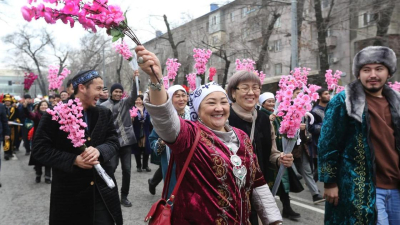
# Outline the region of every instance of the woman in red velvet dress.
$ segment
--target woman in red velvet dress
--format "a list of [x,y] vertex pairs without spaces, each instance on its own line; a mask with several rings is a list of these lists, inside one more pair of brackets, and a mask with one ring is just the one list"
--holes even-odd
[[[141,56],[144,62],[139,64],[142,70],[148,74],[150,79],[149,91],[146,95],[144,101],[145,106],[152,118],[153,126],[157,133],[171,149],[174,155],[176,164],[176,172],[178,177],[196,136],[196,132],[201,132],[201,137],[187,170],[175,200],[172,215],[172,224],[244,224],[249,225],[250,205],[251,200],[263,224],[280,224],[282,219],[278,208],[260,169],[249,138],[244,132],[228,125],[227,120],[229,116],[230,108],[228,98],[222,87],[215,83],[210,83],[197,88],[190,96],[191,121],[181,119],[177,114],[162,84],[161,68],[157,57],[139,45],[136,49],[139,59]],[[159,83],[149,67],[152,66],[161,83]]]

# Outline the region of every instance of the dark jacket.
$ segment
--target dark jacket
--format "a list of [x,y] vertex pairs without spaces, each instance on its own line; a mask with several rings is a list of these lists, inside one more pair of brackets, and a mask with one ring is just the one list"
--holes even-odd
[[[38,127],[38,126],[43,114],[37,111],[38,112],[32,112],[26,107],[27,108],[23,108],[23,113],[25,117],[33,121],[34,126],[34,130],[33,132],[35,133]],[[34,159],[34,158],[31,153],[28,165],[35,165],[42,166],[42,164],[41,164]]]
[[1,102],[0,105],[0,142],[3,141],[4,136],[8,135],[9,137],[10,133],[10,129],[8,125],[8,121],[5,109],[5,107]]
[[[271,150],[272,146],[271,135],[271,124],[268,116],[264,113],[257,111],[258,114],[255,123],[255,129],[254,134],[253,147],[254,151],[257,156],[260,168],[263,174],[265,179],[268,183],[274,180],[274,170],[270,169],[272,168],[277,169],[277,164],[273,165],[270,161]],[[245,121],[238,116],[231,106],[230,115],[228,119],[230,125],[234,127],[238,128],[242,130],[250,137],[252,123]]]
[[[94,210],[95,202],[102,199],[117,225],[122,224],[122,215],[117,186],[111,190],[97,173],[95,169],[82,169],[74,165],[75,158],[82,152],[78,148],[74,148],[71,142],[67,137],[68,134],[60,130],[58,122],[52,120],[51,115],[45,113],[40,121],[33,140],[33,149],[32,153],[36,160],[43,164],[53,168],[53,178],[51,190],[50,209],[50,224],[58,225],[63,224],[81,224],[83,225],[94,224]],[[90,108],[87,112],[89,116],[89,130],[86,134],[86,146],[93,146],[99,150],[100,154],[99,161],[109,176],[115,180],[112,168],[109,161],[117,152],[119,148],[119,144],[117,134],[113,125],[113,120],[111,111],[103,107],[98,107]]]
[[151,151],[149,139],[148,139],[153,128],[150,118],[150,113],[149,115],[147,111],[144,107],[144,115],[141,115],[140,111],[138,109],[138,114],[139,115],[134,118],[133,125],[134,133],[137,138],[137,142],[134,146],[132,150],[132,154],[136,154],[140,153],[138,146],[139,141],[140,143],[140,139],[144,137],[146,139],[145,142],[145,153],[147,154],[151,154]]
[[309,151],[310,157],[315,158],[317,157],[318,147],[318,142],[320,135],[320,133],[323,122],[325,115],[325,107],[319,106],[321,105],[315,105],[310,112],[314,117],[314,122],[315,123],[311,124],[309,119],[308,126],[308,130],[312,135],[312,143],[309,145],[310,147]]
[[135,101],[137,98],[137,92],[136,85],[132,85],[132,90],[130,96],[126,98],[119,101],[116,101],[110,98],[110,99],[100,104],[111,110],[113,116],[114,126],[117,132],[119,141],[121,147],[133,145],[138,141],[134,134],[129,110],[135,105]]

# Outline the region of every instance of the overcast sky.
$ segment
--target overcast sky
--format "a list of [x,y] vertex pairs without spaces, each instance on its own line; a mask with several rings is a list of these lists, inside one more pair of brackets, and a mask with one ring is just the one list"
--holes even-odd
[[[166,13],[171,26],[176,26],[184,23],[192,18],[196,18],[210,12],[210,3],[222,4],[226,4],[229,0],[140,0],[109,0],[108,4],[115,4],[120,6],[123,11],[129,9],[127,17],[130,27],[134,29],[137,36],[142,43],[155,37],[155,30],[160,30],[165,33],[166,29],[162,16]],[[23,5],[28,5],[27,0],[5,0],[6,4],[0,0],[0,38],[12,33],[26,24],[38,29],[45,27],[52,33],[59,45],[65,45],[73,48],[77,48],[79,43],[79,38],[83,36],[86,32],[77,21],[74,28],[59,21],[55,24],[46,24],[43,18],[37,20],[33,20],[29,23],[23,19],[20,9]],[[7,52],[12,46],[7,46],[0,40],[0,68],[7,68],[9,63],[8,61]],[[43,1],[37,0],[38,3]]]

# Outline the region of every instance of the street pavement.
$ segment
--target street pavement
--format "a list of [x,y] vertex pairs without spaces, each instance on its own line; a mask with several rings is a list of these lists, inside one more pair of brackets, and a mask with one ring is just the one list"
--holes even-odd
[[[40,184],[35,183],[35,172],[32,166],[28,166],[29,156],[24,156],[25,150],[21,144],[21,151],[17,152],[18,161],[5,161],[2,152],[0,179],[2,186],[0,189],[0,225],[43,225],[48,224],[50,195],[50,185],[45,183],[43,176]],[[162,190],[162,183],[158,186],[156,195],[154,196],[149,193],[147,180],[151,178],[158,166],[150,164],[151,172],[137,172],[133,154],[132,156],[132,166],[130,192],[128,199],[132,202],[133,206],[129,208],[122,207],[124,223],[129,225],[144,224],[143,220],[152,204],[158,200]],[[324,202],[317,205],[312,204],[312,198],[306,186],[304,184],[305,190],[299,194],[290,193],[292,209],[301,214],[301,219],[294,221],[284,219],[284,225],[300,225],[304,224],[311,225],[323,224],[324,212]],[[120,184],[122,180],[122,172],[119,166],[116,172],[117,183]],[[282,209],[281,202],[277,199],[278,208]],[[323,185],[319,182],[318,187],[322,190]]]

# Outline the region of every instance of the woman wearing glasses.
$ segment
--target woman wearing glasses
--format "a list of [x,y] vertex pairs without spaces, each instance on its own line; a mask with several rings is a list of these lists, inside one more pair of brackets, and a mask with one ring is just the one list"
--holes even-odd
[[[274,173],[281,163],[286,167],[291,167],[293,162],[293,158],[292,154],[284,154],[278,151],[275,140],[276,137],[274,129],[270,122],[269,117],[255,108],[256,104],[259,100],[261,88],[261,83],[258,76],[251,72],[242,70],[235,73],[230,79],[227,89],[227,93],[231,101],[233,102],[230,109],[229,124],[242,130],[248,135],[249,135],[255,152],[258,159],[259,165],[266,181],[272,187],[275,178]],[[252,225],[258,224],[257,214],[253,209],[252,211],[250,221]]]

